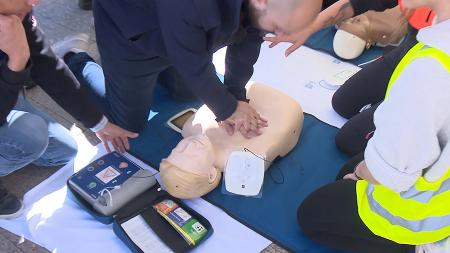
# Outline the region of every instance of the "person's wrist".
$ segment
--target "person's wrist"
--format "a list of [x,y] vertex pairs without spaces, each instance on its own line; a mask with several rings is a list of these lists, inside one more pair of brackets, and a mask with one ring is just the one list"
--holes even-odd
[[8,55],[8,61],[7,65],[10,70],[15,72],[19,72],[24,70],[26,67],[30,57],[29,53],[23,52],[21,53],[20,53]]
[[93,132],[96,133],[102,130],[107,126],[109,122],[106,116],[103,116],[99,123],[93,127],[89,129]]
[[359,180],[364,180],[358,173],[356,169],[354,172],[354,176]]
[[358,173],[360,165],[363,164],[364,160],[360,162],[356,165],[353,173],[358,180],[363,180],[363,179],[359,173]]
[[313,24],[308,27],[308,34],[311,35],[317,32],[326,27],[327,27],[327,25],[324,21],[317,19],[313,22]]

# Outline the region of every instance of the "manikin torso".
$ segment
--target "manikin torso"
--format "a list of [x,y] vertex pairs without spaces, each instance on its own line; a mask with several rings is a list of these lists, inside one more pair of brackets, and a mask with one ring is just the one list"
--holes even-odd
[[262,135],[249,139],[244,138],[238,131],[230,137],[224,128],[219,127],[214,115],[206,106],[202,106],[197,113],[187,120],[183,127],[182,134],[185,137],[201,134],[207,135],[213,144],[215,153],[215,167],[221,171],[224,169],[229,153],[235,150],[244,150],[244,148],[264,157],[267,161],[272,161],[279,156],[283,157],[294,148],[298,141],[303,124],[303,112],[301,106],[294,99],[283,93],[271,87],[258,83],[249,83],[247,86],[247,98],[250,99],[250,104],[260,113],[262,117],[268,120],[269,126],[262,129]]

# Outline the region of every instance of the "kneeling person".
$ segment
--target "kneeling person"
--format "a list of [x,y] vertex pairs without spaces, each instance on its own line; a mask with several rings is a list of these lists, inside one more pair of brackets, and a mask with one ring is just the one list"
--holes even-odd
[[[52,51],[49,45],[36,25],[30,13],[32,7],[38,0],[0,1],[0,57],[2,61],[0,65],[0,92],[2,96],[0,100],[0,177],[7,175],[31,163],[41,166],[55,166],[67,163],[76,155],[77,149],[76,143],[67,130],[46,114],[29,103],[23,93],[24,87],[32,81],[38,85],[45,91],[59,104],[86,127],[94,131],[105,142],[115,139],[120,139],[121,145],[115,146],[122,151],[128,146],[127,137],[136,137],[136,134],[126,131],[108,122],[107,118],[98,111],[67,67]],[[22,203],[17,197],[8,192],[5,188],[0,187],[0,218],[12,218],[20,215],[22,208]]]

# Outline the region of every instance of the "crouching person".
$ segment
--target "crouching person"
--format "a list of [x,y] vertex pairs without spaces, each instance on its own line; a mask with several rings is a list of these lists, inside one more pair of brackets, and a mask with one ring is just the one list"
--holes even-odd
[[[66,129],[46,114],[29,103],[23,93],[25,86],[32,81],[38,85],[60,105],[86,127],[94,131],[107,146],[110,141],[117,150],[122,151],[129,148],[128,137],[136,137],[137,134],[124,130],[112,124],[96,108],[65,64],[53,53],[30,13],[33,5],[37,4],[38,0],[0,1],[0,118],[0,178],[31,163],[41,166],[51,166],[62,165],[70,161],[77,154],[77,144]],[[20,215],[22,208],[21,200],[0,186],[0,218],[12,218]]]
[[384,102],[380,104],[374,115],[376,130],[364,152],[347,163],[338,176],[338,181],[325,186],[308,196],[298,210],[298,220],[304,232],[312,239],[324,245],[334,248],[367,253],[389,252],[396,253],[430,252],[437,253],[450,252],[450,139],[450,115],[448,111],[450,107],[450,2],[438,0],[403,0],[407,8],[431,7],[437,15],[437,23],[419,31],[417,38],[419,43],[411,49],[400,62],[391,77]]

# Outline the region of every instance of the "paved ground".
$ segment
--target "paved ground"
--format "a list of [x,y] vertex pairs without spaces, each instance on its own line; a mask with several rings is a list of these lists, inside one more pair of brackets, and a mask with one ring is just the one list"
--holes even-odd
[[[80,10],[77,5],[78,0],[42,0],[41,4],[35,8],[35,13],[39,24],[46,34],[50,41],[55,42],[65,37],[65,36],[82,32],[91,35],[90,45],[88,52],[96,61],[99,58],[95,43],[92,12]],[[21,196],[29,190],[47,178],[59,168],[49,168],[30,165],[6,177],[1,179],[4,185],[18,196]],[[99,142],[92,133],[83,129],[73,128],[74,119],[57,106],[44,92],[37,87],[29,91],[29,95],[37,106],[46,111],[71,131],[76,138],[87,138],[93,145]],[[0,228],[0,252],[10,253],[21,252],[27,252],[46,253],[50,251]],[[285,253],[285,250],[274,244],[273,244],[263,251],[263,253]]]

